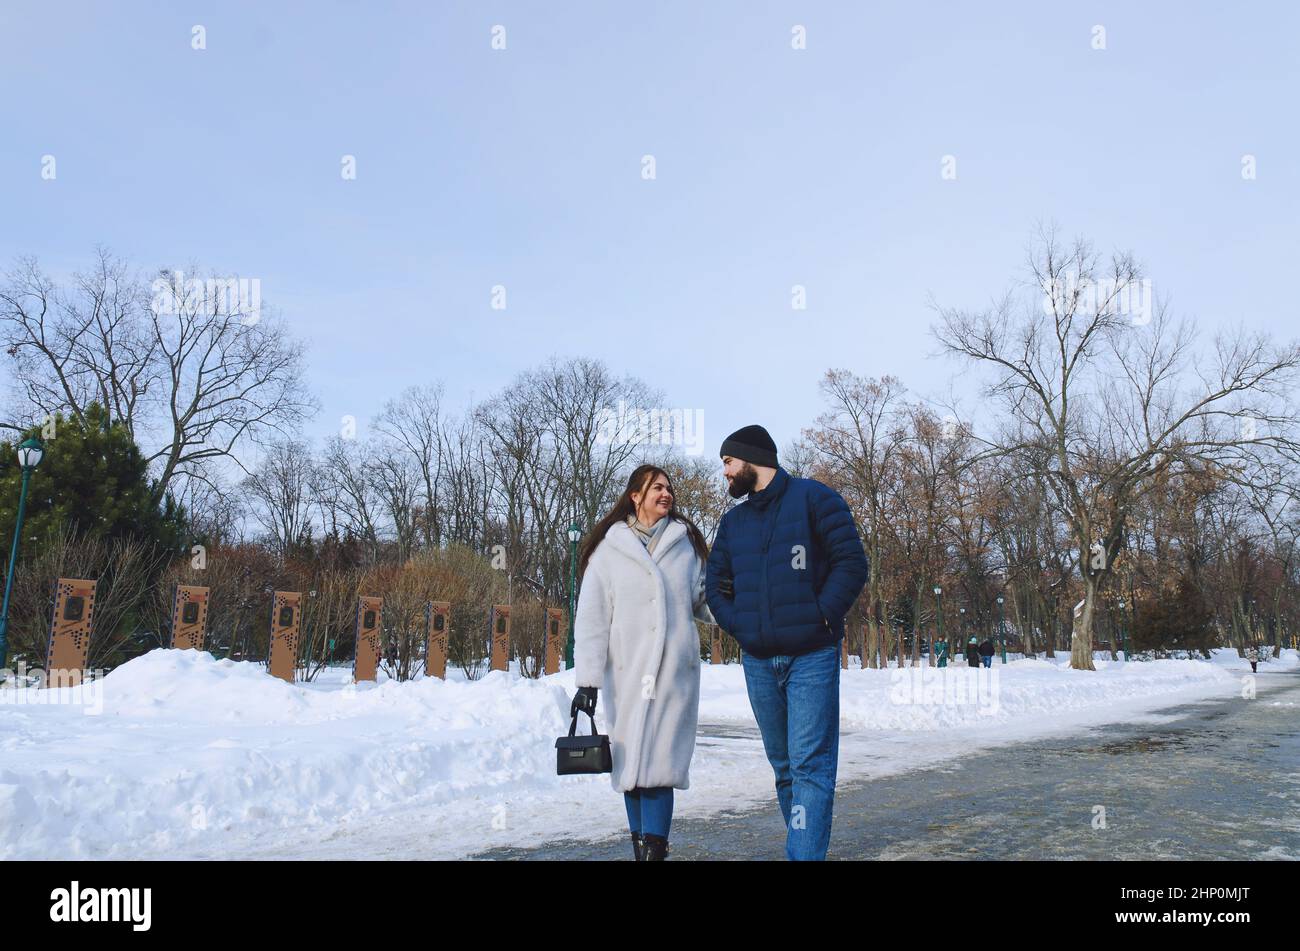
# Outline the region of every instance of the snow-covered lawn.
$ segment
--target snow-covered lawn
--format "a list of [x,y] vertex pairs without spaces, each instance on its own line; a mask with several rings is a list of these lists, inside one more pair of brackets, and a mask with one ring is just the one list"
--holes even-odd
[[[534,680],[496,671],[470,683],[455,670],[448,679],[349,685],[350,669],[329,669],[316,682],[291,685],[270,677],[261,665],[217,660],[204,652],[157,650],[123,665],[89,687],[0,691],[0,858],[458,857],[497,845],[528,845],[563,836],[598,837],[624,828],[623,799],[612,791],[607,777],[556,777],[554,739],[568,730],[572,672]],[[1212,659],[1117,663],[1098,657],[1096,673],[1069,670],[1068,659],[995,661],[992,671],[848,670],[842,677],[840,782],[926,765],[978,748],[1148,716],[1153,709],[1208,698],[1240,696],[1250,666],[1232,651],[1218,651]],[[771,770],[753,736],[711,736],[718,724],[754,726],[739,665],[702,667],[701,735],[693,762],[691,790],[677,792],[677,815],[694,815],[773,801]],[[1260,665],[1261,674],[1292,670],[1300,663],[1294,650]]]

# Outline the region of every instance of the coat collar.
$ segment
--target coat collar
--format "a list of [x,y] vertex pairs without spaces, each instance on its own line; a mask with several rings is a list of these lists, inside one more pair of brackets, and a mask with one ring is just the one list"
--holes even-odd
[[604,539],[622,553],[635,560],[644,560],[658,563],[672,546],[687,535],[684,522],[674,519],[665,527],[652,557],[629,525],[622,521],[617,522],[609,528]]
[[747,496],[747,503],[759,509],[764,509],[781,497],[788,487],[790,478],[787,472],[782,467],[777,467],[775,474],[763,490],[751,492]]

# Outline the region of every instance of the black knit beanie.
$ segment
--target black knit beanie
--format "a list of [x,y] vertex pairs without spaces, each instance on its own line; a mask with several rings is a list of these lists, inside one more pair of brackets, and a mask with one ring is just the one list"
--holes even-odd
[[749,425],[734,432],[723,441],[720,451],[720,457],[729,455],[750,463],[774,468],[778,467],[777,454],[777,447],[765,428],[758,425]]

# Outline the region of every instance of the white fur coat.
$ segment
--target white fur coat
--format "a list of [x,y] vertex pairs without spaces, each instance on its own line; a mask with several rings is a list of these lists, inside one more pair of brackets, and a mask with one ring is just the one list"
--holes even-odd
[[591,556],[582,581],[575,618],[575,665],[577,686],[599,687],[597,728],[610,736],[613,769],[610,782],[617,791],[662,786],[689,789],[689,767],[695,744],[699,702],[700,642],[693,619],[713,623],[704,595],[704,562],[698,557],[681,521],[667,524],[652,556],[625,522],[615,522]]

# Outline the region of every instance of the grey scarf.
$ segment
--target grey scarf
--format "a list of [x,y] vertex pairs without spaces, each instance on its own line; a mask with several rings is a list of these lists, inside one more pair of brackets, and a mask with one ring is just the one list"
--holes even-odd
[[670,519],[667,515],[660,518],[652,528],[644,525],[633,515],[628,517],[627,523],[635,535],[645,546],[649,554],[653,555],[656,547]]

